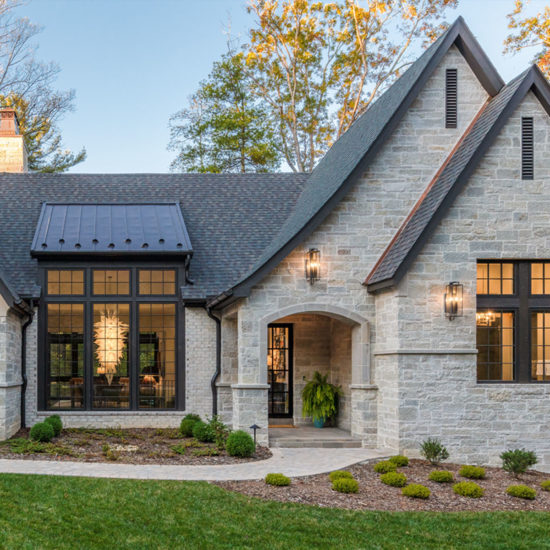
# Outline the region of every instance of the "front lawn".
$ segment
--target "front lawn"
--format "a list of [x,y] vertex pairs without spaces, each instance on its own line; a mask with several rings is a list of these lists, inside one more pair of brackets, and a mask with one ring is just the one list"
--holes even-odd
[[342,548],[443,549],[447,548],[490,549],[550,548],[548,533],[549,514],[544,512],[440,513],[412,512],[358,512],[260,500],[228,492],[206,483],[117,480],[40,476],[0,475],[0,549],[63,549],[86,548],[148,549],[181,548]]

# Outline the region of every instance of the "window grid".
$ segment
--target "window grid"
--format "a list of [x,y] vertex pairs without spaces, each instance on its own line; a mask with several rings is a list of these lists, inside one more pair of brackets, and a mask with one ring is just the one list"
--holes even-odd
[[478,310],[476,333],[478,354],[477,363],[477,376],[479,381],[514,381],[515,334],[515,316],[513,312],[485,310]]
[[130,295],[130,270],[93,270],[93,295]]
[[533,380],[538,381],[550,381],[550,311],[534,311],[531,315],[531,375]]
[[175,270],[147,270],[139,269],[139,295],[174,295],[176,292],[176,277]]
[[65,295],[77,295],[81,296],[84,295],[84,270],[74,270],[47,270],[47,291],[48,295],[56,295],[60,296]]
[[479,262],[477,265],[477,294],[481,295],[485,294],[490,295],[513,295],[515,291],[514,286],[514,264],[508,262],[504,263],[498,262]]

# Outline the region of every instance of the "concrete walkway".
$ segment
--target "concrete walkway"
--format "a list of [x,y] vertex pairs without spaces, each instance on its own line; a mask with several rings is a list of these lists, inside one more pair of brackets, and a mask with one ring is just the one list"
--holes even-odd
[[367,460],[390,456],[382,450],[359,448],[334,449],[328,448],[272,448],[273,456],[267,460],[231,465],[141,465],[106,463],[89,463],[83,462],[0,459],[0,473],[32,474],[89,477],[167,480],[197,480],[214,481],[263,479],[267,473],[282,473],[291,477],[296,477],[323,473],[342,468]]

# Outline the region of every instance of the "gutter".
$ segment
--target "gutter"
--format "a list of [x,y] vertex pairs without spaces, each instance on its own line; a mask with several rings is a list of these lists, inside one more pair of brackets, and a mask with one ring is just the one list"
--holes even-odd
[[215,372],[211,379],[212,403],[212,415],[215,416],[218,414],[218,399],[216,382],[221,373],[221,320],[213,314],[210,306],[205,305],[205,309],[208,316],[215,321],[216,325],[216,367]]
[[26,404],[25,397],[27,385],[26,364],[27,355],[26,350],[27,336],[27,329],[34,319],[34,315],[33,298],[30,302],[28,317],[22,327],[21,350],[21,372],[22,380],[20,406],[20,420],[21,428],[26,428]]

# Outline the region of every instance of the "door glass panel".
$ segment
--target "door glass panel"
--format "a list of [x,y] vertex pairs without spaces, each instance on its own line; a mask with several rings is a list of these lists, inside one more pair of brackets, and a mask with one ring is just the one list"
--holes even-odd
[[128,367],[128,339],[130,324],[128,304],[93,304],[93,347],[94,351],[93,366],[93,407],[102,409],[129,408],[130,382]]
[[47,325],[48,396],[48,408],[71,409],[79,409],[84,407],[84,308],[83,304],[48,304],[47,309],[48,318]]
[[176,364],[176,341],[175,304],[139,304],[139,408],[175,408]]
[[292,391],[291,368],[292,353],[291,344],[291,331],[289,326],[274,325],[268,327],[268,353],[267,362],[268,366],[269,402],[269,414],[272,416],[292,416]]

